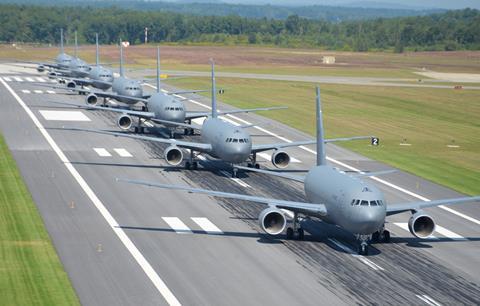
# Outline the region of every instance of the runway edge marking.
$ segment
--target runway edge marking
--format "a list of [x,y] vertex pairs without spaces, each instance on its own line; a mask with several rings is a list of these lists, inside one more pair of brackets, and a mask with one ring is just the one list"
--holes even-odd
[[126,234],[119,226],[117,222],[79,173],[76,169],[70,162],[47,131],[45,129],[36,116],[24,102],[3,79],[0,81],[12,95],[26,112],[62,162],[104,218],[117,236],[137,262],[169,305],[181,305],[180,303],[146,259]]

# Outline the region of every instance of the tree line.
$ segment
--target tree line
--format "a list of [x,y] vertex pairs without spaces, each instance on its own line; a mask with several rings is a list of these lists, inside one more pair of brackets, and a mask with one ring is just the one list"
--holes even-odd
[[480,50],[480,10],[466,9],[418,17],[379,18],[371,20],[333,22],[302,18],[297,15],[290,15],[287,19],[248,18],[236,16],[201,16],[159,11],[148,11],[130,10],[114,7],[104,8],[82,7],[55,7],[15,5],[0,5],[0,42],[23,42],[58,43],[60,27],[66,29],[67,37],[71,41],[73,31],[78,31],[80,43],[94,43],[94,33],[98,32],[103,44],[117,43],[120,38],[134,44],[142,43],[144,38],[144,28],[149,27],[149,42],[196,43],[239,44],[261,44],[288,47],[316,47],[333,50],[357,51],[380,50],[392,50],[396,52],[407,50]]

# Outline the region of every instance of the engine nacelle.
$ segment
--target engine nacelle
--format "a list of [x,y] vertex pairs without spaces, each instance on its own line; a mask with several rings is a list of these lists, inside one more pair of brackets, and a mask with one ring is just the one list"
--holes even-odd
[[50,79],[55,79],[56,78],[58,74],[55,72],[50,72],[49,71],[48,76]]
[[263,231],[270,235],[277,235],[281,234],[284,230],[286,226],[287,222],[286,218],[282,211],[275,208],[267,208],[260,213],[259,218],[259,224]]
[[128,115],[124,114],[120,116],[119,116],[117,120],[117,125],[120,129],[124,130],[128,130],[131,128],[133,121],[131,117]]
[[88,95],[87,95],[86,99],[86,103],[89,105],[96,105],[98,101],[98,97],[94,94],[90,94]]
[[278,151],[276,150],[272,155],[271,160],[272,164],[276,167],[281,169],[285,168],[289,165],[290,161],[290,157],[286,152],[282,151]]
[[36,70],[41,73],[42,72],[46,71],[45,70],[45,67],[42,65],[38,65]]
[[74,81],[69,81],[66,85],[67,88],[76,88],[77,85],[76,84]]
[[176,146],[172,145],[165,149],[164,153],[164,157],[166,161],[169,165],[176,166],[180,164],[183,160],[183,154],[181,150]]
[[414,214],[410,218],[408,223],[408,227],[411,234],[418,238],[426,238],[430,236],[434,232],[435,228],[435,223],[433,219],[428,215],[421,211],[419,211]]

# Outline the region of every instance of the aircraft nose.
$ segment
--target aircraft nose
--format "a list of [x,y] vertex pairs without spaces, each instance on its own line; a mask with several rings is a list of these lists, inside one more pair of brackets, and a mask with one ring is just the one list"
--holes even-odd
[[375,232],[379,230],[379,229],[383,224],[385,218],[384,213],[379,209],[375,207],[365,207],[364,210],[357,219],[358,224],[359,234],[370,234]]
[[180,111],[170,111],[172,112],[168,112],[167,119],[165,120],[176,122],[183,122],[185,118],[184,113]]
[[244,144],[238,144],[236,145],[231,147],[229,151],[230,158],[232,163],[241,163],[245,161],[248,157],[250,153],[249,147]]

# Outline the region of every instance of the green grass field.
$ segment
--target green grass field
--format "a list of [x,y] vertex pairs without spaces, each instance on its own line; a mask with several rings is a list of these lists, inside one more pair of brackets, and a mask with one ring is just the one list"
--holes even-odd
[[[391,165],[467,194],[480,194],[480,96],[477,91],[444,89],[381,87],[337,85],[321,85],[327,137],[334,137],[375,134],[381,138],[381,147],[373,148],[365,142],[350,142],[340,144],[364,155]],[[314,136],[314,84],[295,82],[218,78],[218,87],[228,88],[226,93],[219,98],[229,104],[243,108],[273,105],[289,105],[290,111],[281,111],[261,112],[265,116],[274,119],[308,133]],[[168,83],[185,89],[194,88],[209,88],[210,82],[208,78],[188,78],[169,80]],[[399,146],[405,141],[412,146]],[[453,144],[461,147],[457,148],[446,147]]]
[[74,291],[59,259],[54,249],[49,236],[44,227],[42,220],[32,199],[17,169],[14,161],[2,137],[0,135],[0,305],[79,305],[78,299]]

